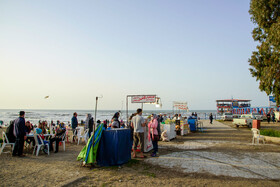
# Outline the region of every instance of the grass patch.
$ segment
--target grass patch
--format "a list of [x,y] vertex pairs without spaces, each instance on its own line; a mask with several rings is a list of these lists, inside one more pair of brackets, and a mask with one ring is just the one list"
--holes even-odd
[[272,129],[261,129],[260,132],[261,135],[273,137],[280,137],[280,131]]
[[110,183],[106,183],[106,182],[102,184],[102,187],[105,187],[110,185]]
[[157,176],[155,175],[157,174],[146,171],[143,171],[145,172],[140,172],[140,173],[145,175],[149,177],[155,178]]

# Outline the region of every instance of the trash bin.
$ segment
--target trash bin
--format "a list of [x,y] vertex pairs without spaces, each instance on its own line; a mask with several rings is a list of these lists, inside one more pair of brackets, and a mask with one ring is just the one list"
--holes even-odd
[[253,120],[253,124],[252,128],[260,129],[261,120]]

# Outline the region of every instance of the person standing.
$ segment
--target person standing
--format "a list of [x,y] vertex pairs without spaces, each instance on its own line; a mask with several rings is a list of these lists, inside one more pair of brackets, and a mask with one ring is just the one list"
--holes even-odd
[[209,121],[210,119],[210,124],[212,124],[213,118],[212,112],[211,114],[210,112]]
[[132,125],[132,119],[135,115],[136,117],[136,113],[133,113],[129,118],[128,123],[128,127],[131,131],[131,139],[133,143],[133,139],[134,129]]
[[275,114],[276,113],[272,112],[271,117],[273,123],[275,123]]
[[25,141],[27,137],[26,135],[25,118],[25,113],[24,111],[20,111],[19,116],[20,117],[16,119],[14,123],[14,131],[13,131],[16,138],[14,149],[12,155],[14,156],[18,155],[20,157],[24,157],[25,155],[23,153],[24,141]]
[[149,142],[152,136],[153,151],[151,155],[152,157],[156,157],[156,153],[158,152],[158,143],[160,136],[159,137],[158,127],[159,123],[158,122],[156,114],[155,116],[154,114],[151,118],[151,120],[148,125],[148,130],[149,128],[148,135]]
[[89,129],[88,134],[89,137],[91,137],[91,133],[93,132],[93,128],[94,120],[92,116],[90,115],[92,114],[87,114],[87,117],[85,123],[85,130],[88,129]]
[[143,117],[142,116],[142,109],[138,108],[140,109],[137,109],[137,115],[132,118],[132,128],[134,128],[134,132],[133,137],[134,141],[133,150],[133,158],[136,158],[136,152],[138,144],[139,142],[140,146],[140,158],[145,158],[147,157],[143,155],[144,149],[144,128],[146,125],[146,123]]
[[71,124],[73,133],[73,140],[74,142],[74,137],[75,137],[77,132],[75,131],[78,126],[78,124],[77,113],[75,112],[74,111],[73,116],[71,120]]
[[270,113],[268,113],[267,116],[267,122],[270,123],[271,117]]
[[111,122],[112,120],[112,128],[120,128],[121,126],[121,124],[119,120],[120,113],[118,112],[116,112],[112,118]]

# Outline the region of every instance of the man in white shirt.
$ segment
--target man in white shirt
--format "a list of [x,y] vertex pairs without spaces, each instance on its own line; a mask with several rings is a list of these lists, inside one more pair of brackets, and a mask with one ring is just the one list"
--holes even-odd
[[133,146],[133,158],[136,158],[136,150],[139,142],[141,151],[140,154],[140,158],[144,158],[147,157],[143,155],[144,149],[144,128],[146,125],[146,123],[143,117],[142,116],[142,109],[137,109],[137,115],[132,118],[132,127],[134,128],[133,141],[134,139]]

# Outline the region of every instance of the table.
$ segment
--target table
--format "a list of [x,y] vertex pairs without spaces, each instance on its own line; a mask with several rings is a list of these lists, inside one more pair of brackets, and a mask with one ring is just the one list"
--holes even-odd
[[[54,136],[54,134],[44,134],[42,135],[46,137],[50,136]],[[29,135],[25,135],[28,137],[34,137],[34,134],[27,134]]]
[[97,164],[100,166],[106,166],[121,165],[128,162],[131,158],[131,150],[132,146],[131,133],[130,129],[113,129],[109,130],[104,130],[101,137],[97,153]]

